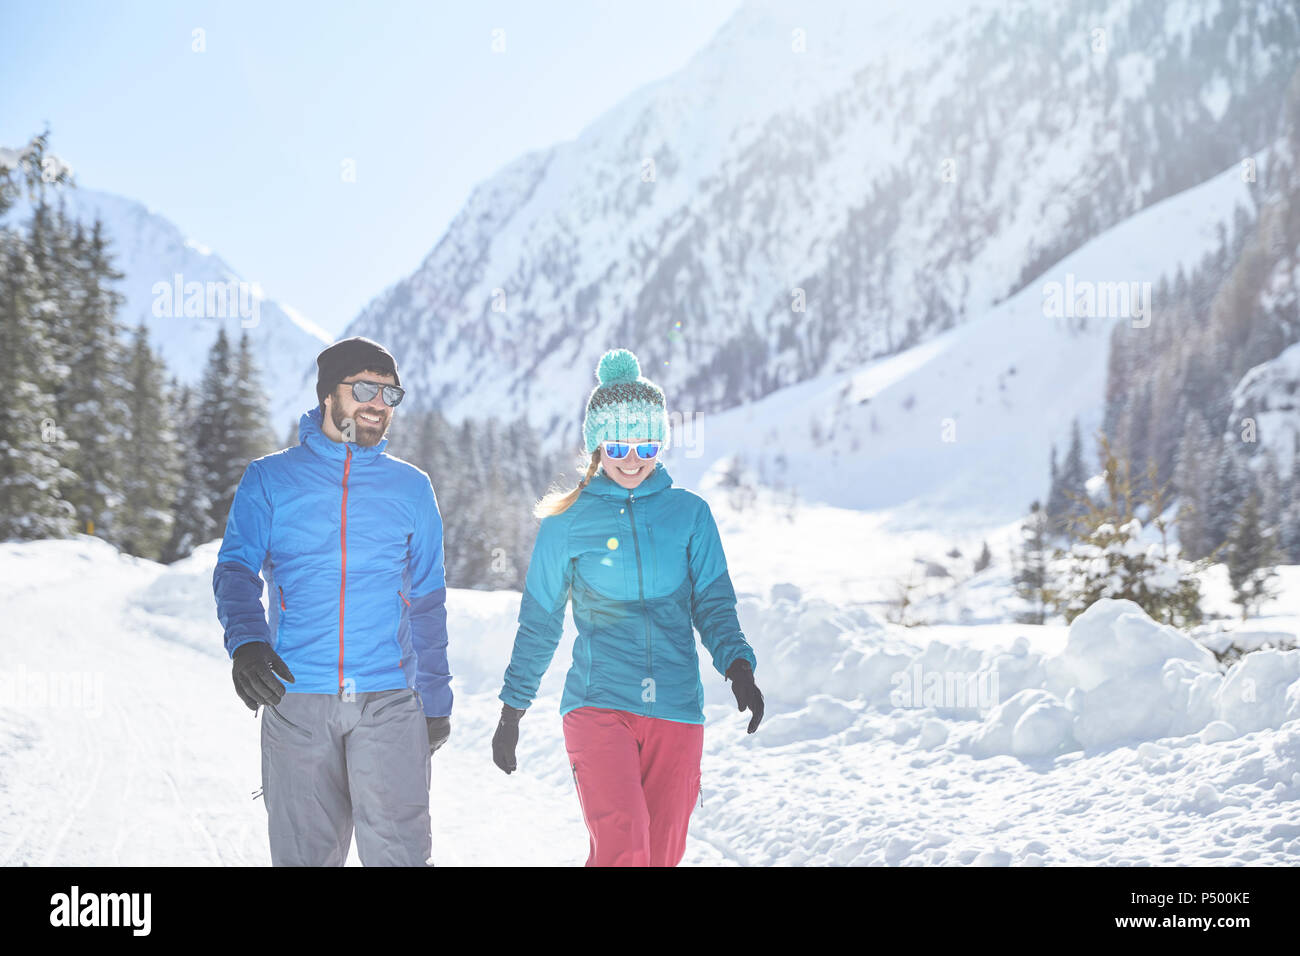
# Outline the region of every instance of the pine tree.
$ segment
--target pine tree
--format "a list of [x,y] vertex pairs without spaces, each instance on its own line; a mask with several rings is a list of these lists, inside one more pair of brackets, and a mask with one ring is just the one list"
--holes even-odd
[[238,351],[235,358],[231,391],[235,398],[232,410],[232,445],[234,453],[224,480],[233,480],[236,487],[248,463],[276,450],[267,412],[269,400],[263,385],[261,370],[254,355],[248,333],[245,329],[241,335]]
[[75,348],[76,332],[72,325],[72,296],[74,263],[81,257],[81,250],[76,244],[81,238],[67,228],[66,224],[48,203],[42,190],[25,225],[25,243],[33,265],[28,293],[32,301],[40,304],[34,316],[42,322],[54,367],[51,383],[57,397],[69,373],[70,360]]
[[62,332],[66,329],[70,285],[55,266],[67,268],[68,231],[59,227],[46,199],[47,188],[57,189],[73,180],[65,165],[47,151],[48,129],[19,150],[16,164],[0,166],[0,216],[24,193],[34,202],[33,216],[18,232],[0,225],[0,342],[4,343],[9,382],[4,416],[0,416],[0,538],[14,537],[28,539],[65,536],[76,531],[75,508],[62,494],[77,476],[66,466],[76,449],[59,417],[58,394],[68,373]]
[[455,521],[444,518],[444,533],[448,581],[451,586],[470,587],[480,578],[482,570],[482,543],[481,529],[485,519],[485,508],[480,491],[485,485],[487,463],[483,460],[475,423],[466,418],[457,431],[456,456],[462,470],[445,480],[449,501],[443,514],[455,515]]
[[1244,502],[1248,488],[1248,483],[1236,458],[1235,446],[1228,440],[1219,441],[1214,463],[1214,470],[1211,480],[1206,525],[1207,543],[1213,549],[1224,543],[1231,532],[1234,519]]
[[479,479],[474,488],[472,513],[475,519],[461,554],[467,579],[491,587],[495,576],[492,569],[494,557],[504,553],[508,546],[506,528],[509,523],[502,520],[509,509],[505,490],[508,485],[516,485],[513,480],[507,482],[502,473],[502,460],[498,452],[497,423],[494,418],[480,423],[471,432],[477,445],[476,457],[482,462]]
[[[247,463],[239,464],[239,458],[244,441],[240,425],[242,418],[237,407],[242,402],[235,374],[235,360],[225,328],[221,327],[210,351],[204,374],[195,397],[193,439],[196,443],[202,481],[204,486],[203,495],[211,504],[204,527],[210,529],[213,537],[219,537],[225,526],[236,488]],[[204,538],[194,544],[204,543],[211,538]]]
[[1070,503],[1061,486],[1056,447],[1054,442],[1050,444],[1049,459],[1049,489],[1046,501],[1045,512],[1050,533],[1055,534],[1065,531],[1064,516]]
[[[232,350],[225,328],[221,327],[210,349],[204,373],[197,390],[187,390],[181,490],[176,501],[174,530],[165,552],[169,561],[189,554],[194,547],[222,536],[234,495],[249,459],[242,458],[261,440],[270,443],[265,427],[265,402],[255,375],[250,380],[240,380],[241,360]],[[249,359],[241,367],[246,374],[255,371]],[[252,406],[239,408],[251,399]],[[260,423],[262,439],[256,437]]]
[[73,292],[68,325],[68,374],[58,395],[61,424],[68,436],[77,444],[68,464],[76,476],[64,489],[64,497],[75,505],[79,530],[90,531],[118,544],[120,540],[113,526],[114,512],[123,501],[123,460],[130,427],[127,397],[126,362],[117,312],[125,298],[110,285],[124,276],[113,268],[101,221],[96,220],[88,237],[79,223],[75,228],[72,247],[77,257],[68,280]]
[[1279,529],[1279,546],[1286,560],[1291,563],[1300,563],[1300,437],[1296,442],[1297,446],[1292,453],[1290,479],[1283,485],[1286,497]]
[[1203,418],[1195,412],[1188,412],[1176,458],[1174,481],[1178,494],[1177,526],[1180,545],[1184,555],[1190,559],[1199,559],[1211,551],[1209,512],[1211,484],[1216,445]]
[[526,497],[519,494],[520,488],[516,482],[507,479],[502,470],[501,458],[493,456],[487,481],[481,490],[484,506],[480,513],[484,517],[481,532],[481,566],[474,579],[482,582],[481,586],[491,589],[498,589],[512,586],[517,577],[516,562],[518,558],[517,533],[520,502],[532,503],[531,495]]
[[455,468],[451,463],[453,455],[449,437],[452,433],[452,428],[438,409],[432,409],[422,414],[416,429],[415,443],[417,464],[430,475],[441,503],[444,493],[450,502],[455,497],[449,483]]
[[992,562],[992,556],[987,541],[982,542],[982,549],[974,565],[973,571],[977,574],[988,568]]
[[206,457],[198,437],[198,396],[190,386],[182,386],[176,406],[181,464],[181,480],[172,508],[173,517],[171,535],[163,552],[162,561],[169,563],[189,555],[196,546],[218,537],[225,527],[218,528],[212,517],[213,512],[211,486],[205,463]]
[[0,537],[30,539],[65,536],[76,531],[74,507],[60,493],[75,476],[64,464],[66,439],[59,425],[54,390],[58,377],[54,355],[54,345],[47,324],[41,320],[40,280],[32,254],[21,236],[0,229],[0,341],[17,345],[6,350],[9,381],[4,415],[0,415]]
[[126,552],[154,560],[160,560],[172,533],[173,517],[171,509],[181,478],[181,451],[173,417],[174,394],[164,378],[165,366],[149,345],[147,328],[143,322],[136,329],[128,366],[128,433],[124,446],[123,477],[123,502],[115,528],[118,546]]
[[1034,500],[1030,507],[1030,513],[1021,526],[1020,561],[1013,577],[1017,595],[1027,602],[1029,609],[1018,614],[1016,620],[1021,623],[1042,624],[1045,618],[1045,609],[1050,599],[1049,593],[1047,560],[1048,554],[1048,520],[1038,501]]
[[1062,531],[1073,537],[1079,519],[1087,512],[1088,495],[1086,485],[1088,477],[1087,470],[1083,457],[1079,420],[1075,418],[1072,423],[1070,444],[1064,461],[1058,475],[1057,487],[1060,494],[1069,502],[1063,508],[1057,521],[1056,530]]
[[1264,528],[1261,521],[1259,492],[1252,490],[1247,496],[1235,518],[1227,543],[1226,563],[1235,602],[1242,606],[1242,620],[1246,619],[1252,606],[1258,611],[1264,601],[1278,596],[1272,580],[1278,577],[1274,566],[1279,558],[1272,531]]
[[[1168,542],[1163,515],[1167,486],[1158,486],[1155,460],[1149,460],[1144,500],[1135,495],[1129,463],[1115,454],[1105,434],[1100,434],[1098,455],[1106,484],[1106,497],[1102,502],[1089,501],[1089,510],[1082,520],[1084,532],[1067,550],[1058,549],[1053,556],[1066,566],[1060,583],[1052,596],[1053,604],[1069,622],[1101,598],[1127,599],[1139,604],[1155,621],[1187,627],[1201,622],[1199,583],[1196,574],[1208,564],[1208,558],[1197,565],[1186,562]],[[1145,512],[1160,533],[1160,543],[1142,544],[1140,512]]]
[[1276,454],[1271,448],[1262,447],[1258,469],[1252,475],[1255,489],[1260,497],[1258,502],[1261,525],[1266,528],[1276,529],[1280,524],[1286,496],[1281,486]]
[[34,136],[18,153],[15,164],[11,166],[0,165],[0,218],[4,215],[24,192],[30,197],[43,196],[47,186],[55,188],[74,185],[74,180],[69,168],[52,153],[48,153],[49,131],[47,127],[43,132]]

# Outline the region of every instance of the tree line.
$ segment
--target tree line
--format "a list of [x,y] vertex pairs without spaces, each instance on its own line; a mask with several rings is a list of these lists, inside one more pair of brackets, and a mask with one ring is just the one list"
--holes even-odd
[[[11,367],[6,415],[0,416],[0,539],[40,539],[92,533],[131,555],[169,563],[190,554],[195,546],[221,537],[238,483],[249,461],[277,450],[261,375],[246,329],[235,341],[219,326],[198,384],[181,384],[150,345],[144,323],[129,332],[116,317],[123,302],[109,241],[98,219],[89,227],[73,218],[50,195],[75,184],[48,149],[48,134],[40,134],[0,170],[0,215],[6,213],[22,189],[32,198],[32,217],[15,227],[0,228],[0,337]],[[388,450],[430,473],[444,520],[447,575],[450,587],[521,589],[536,530],[532,504],[566,468],[554,455],[539,453],[540,438],[523,419],[505,425],[493,419],[451,425],[438,410],[402,409],[390,426]],[[297,444],[296,425],[284,444]]]

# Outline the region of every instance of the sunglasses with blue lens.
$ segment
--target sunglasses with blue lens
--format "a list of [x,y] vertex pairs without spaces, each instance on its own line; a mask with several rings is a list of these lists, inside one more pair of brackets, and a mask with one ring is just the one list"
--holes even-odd
[[650,460],[655,458],[661,449],[663,443],[659,441],[651,441],[633,444],[628,442],[604,441],[603,445],[606,455],[612,459],[622,459],[627,457],[631,449],[635,448],[637,457],[643,460]]

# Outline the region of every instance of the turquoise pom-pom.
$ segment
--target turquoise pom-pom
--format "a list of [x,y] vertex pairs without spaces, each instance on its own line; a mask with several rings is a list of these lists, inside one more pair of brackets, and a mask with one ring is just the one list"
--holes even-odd
[[635,382],[641,374],[639,362],[634,353],[626,349],[616,349],[606,352],[599,362],[597,370],[597,381],[602,385],[627,382]]

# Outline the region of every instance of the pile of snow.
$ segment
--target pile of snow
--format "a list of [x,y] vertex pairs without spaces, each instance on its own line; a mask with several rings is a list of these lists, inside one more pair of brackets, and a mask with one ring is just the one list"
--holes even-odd
[[1087,749],[1130,741],[1194,733],[1215,717],[1213,698],[1221,680],[1214,655],[1173,627],[1154,622],[1140,607],[1130,600],[1101,599],[1073,621],[1065,651],[1045,662],[1045,688],[1074,713],[1073,737]]
[[1132,601],[1104,599],[1074,620],[1065,652],[1045,662],[1045,688],[1074,715],[1070,732],[1076,744],[1088,749],[1195,734],[1216,723],[1221,724],[1210,732],[1217,738],[1273,727],[1300,716],[1300,651],[1263,650],[1249,655],[1222,674],[1212,651],[1171,626],[1155,622]]
[[[845,611],[814,599],[798,605],[781,597],[765,605],[748,596],[739,605],[742,627],[758,651],[758,681],[774,717],[762,743],[777,746],[799,739],[817,739],[849,729],[867,707],[882,712],[913,710],[960,725],[940,734],[933,726],[922,734],[927,749],[942,746],[983,758],[1007,755],[1029,760],[1083,750],[1088,752],[1207,732],[1219,741],[1300,718],[1300,650],[1258,650],[1224,671],[1212,651],[1173,627],[1154,621],[1132,600],[1102,599],[1072,622],[1062,648],[1032,650],[1025,635],[992,644],[974,638],[1015,633],[1016,627],[966,628],[966,640],[931,640],[919,648],[915,640],[931,628],[908,631],[881,622],[866,610]],[[726,702],[717,692],[708,701]]]

